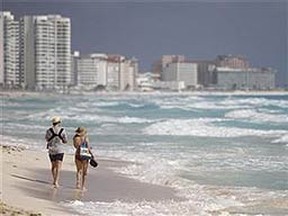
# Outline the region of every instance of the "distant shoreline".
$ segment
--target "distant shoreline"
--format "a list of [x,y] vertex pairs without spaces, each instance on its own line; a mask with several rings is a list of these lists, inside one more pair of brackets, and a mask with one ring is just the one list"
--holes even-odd
[[174,96],[180,95],[205,96],[209,95],[222,96],[227,96],[231,95],[238,96],[253,95],[251,96],[272,95],[288,95],[288,91],[283,90],[259,91],[208,91],[202,90],[204,91],[174,92],[163,91],[141,92],[135,92],[137,91],[131,92],[93,92],[83,91],[67,93],[55,92],[47,92],[25,91],[14,91],[0,90],[0,96],[5,98],[15,98],[25,96],[37,96],[41,95],[50,96],[62,95],[81,96],[97,95],[101,96],[120,95],[154,95],[158,96],[163,95],[176,95]]

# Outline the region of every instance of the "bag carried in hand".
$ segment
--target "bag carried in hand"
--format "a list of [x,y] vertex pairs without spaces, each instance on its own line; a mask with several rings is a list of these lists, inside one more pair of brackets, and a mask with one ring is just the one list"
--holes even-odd
[[85,142],[81,144],[80,147],[80,158],[83,160],[87,160],[91,159],[91,155],[89,151],[87,143],[85,143]]

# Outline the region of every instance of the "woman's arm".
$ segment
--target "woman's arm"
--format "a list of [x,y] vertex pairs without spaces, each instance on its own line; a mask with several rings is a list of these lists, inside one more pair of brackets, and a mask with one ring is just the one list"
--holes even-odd
[[76,149],[81,145],[81,138],[79,137],[74,137],[73,140],[73,144]]

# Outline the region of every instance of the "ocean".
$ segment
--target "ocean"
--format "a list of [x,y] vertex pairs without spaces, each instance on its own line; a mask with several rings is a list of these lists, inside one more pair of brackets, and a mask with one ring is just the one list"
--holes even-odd
[[[177,192],[177,196],[184,197],[182,201],[166,200],[155,202],[147,201],[127,203],[119,200],[112,203],[96,202],[66,201],[63,205],[68,206],[87,215],[110,215],[114,216],[127,215],[180,215],[288,215],[284,207],[288,201],[288,95],[216,94],[163,94],[159,93],[139,94],[117,94],[58,95],[10,97],[2,98],[1,103],[2,112],[1,119],[2,125],[1,143],[9,145],[22,145],[34,150],[45,151],[46,144],[44,138],[46,129],[50,126],[50,120],[53,115],[60,115],[71,140],[75,130],[79,125],[87,128],[91,144],[94,152],[97,156],[135,162],[121,168],[114,168],[116,173],[144,182],[174,188]],[[66,148],[67,152],[72,154],[74,149]]]

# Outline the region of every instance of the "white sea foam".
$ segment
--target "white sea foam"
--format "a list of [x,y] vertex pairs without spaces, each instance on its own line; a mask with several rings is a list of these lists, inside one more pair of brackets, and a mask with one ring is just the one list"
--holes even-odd
[[33,125],[25,124],[25,122],[23,123],[7,123],[5,126],[5,131],[10,130],[13,132],[13,131],[18,130],[24,131],[28,131],[35,134],[35,133],[39,133],[41,130],[41,132],[46,131],[47,127],[47,126],[36,125],[32,124]]
[[252,98],[242,98],[244,99],[233,98],[231,102],[226,101],[226,103],[234,103],[238,105],[244,106],[257,107],[261,107],[270,106],[282,108],[288,108],[288,102],[285,100],[267,99],[268,98],[259,97],[256,97]]
[[126,116],[122,117],[121,116],[118,120],[117,118],[117,122],[122,123],[151,123],[156,121],[158,120],[153,120],[141,118],[131,117]]
[[[122,103],[118,101],[98,101],[96,103],[95,101],[92,105],[94,106],[101,107],[111,107],[118,106]],[[89,107],[91,104],[92,103],[88,103]]]
[[154,100],[154,103],[158,104],[161,109],[169,109],[176,108],[186,110],[201,109],[210,110],[221,109],[225,110],[234,109],[249,109],[253,108],[258,107],[272,106],[282,108],[288,108],[288,102],[281,100],[274,100],[263,98],[251,98],[241,99],[233,97],[228,97],[221,100],[212,100],[210,101],[205,98],[201,97],[193,97],[183,98],[182,97],[180,101],[177,97],[173,97],[165,100]]
[[233,101],[226,101],[222,102],[210,101],[212,102],[206,101],[202,101],[204,102],[198,102],[191,105],[189,106],[192,108],[202,109],[209,110],[219,110],[219,109],[223,110],[236,109],[245,107],[249,108],[251,106],[247,105],[242,105],[238,103],[234,103]]
[[130,107],[135,108],[143,108],[145,106],[145,102],[140,103],[142,104],[137,104],[132,102],[128,104]]
[[228,103],[221,101],[219,101],[221,102],[205,100],[207,99],[200,97],[195,97],[181,98],[181,100],[180,100],[176,97],[177,98],[174,97],[164,100],[155,100],[154,102],[159,105],[161,109],[171,109],[176,108],[185,110],[202,109],[211,109],[209,110],[216,109],[233,109],[238,108],[242,105],[236,102],[232,102]]
[[[164,216],[186,216],[197,215],[201,216],[220,215],[235,215],[242,216],[250,215],[249,212],[245,215],[245,209],[247,206],[251,206],[251,202],[259,202],[267,200],[285,199],[285,193],[272,193],[268,191],[262,191],[257,189],[244,187],[238,188],[204,186],[191,183],[189,187],[184,187],[176,193],[182,197],[187,198],[182,201],[178,200],[144,201],[131,201],[127,202],[120,200],[116,200],[112,202],[83,202],[78,200],[72,201],[60,202],[63,206],[71,208],[80,213],[89,216],[100,216],[104,215],[115,216],[132,216],[130,215],[145,216],[155,215]],[[256,205],[255,210],[261,211],[265,215],[271,215],[265,213],[261,207]],[[235,209],[237,209],[244,213],[235,214]],[[231,207],[232,212],[228,212]],[[275,202],[275,207],[277,207],[277,203]],[[270,206],[274,206],[272,202]]]
[[252,136],[279,136],[287,131],[265,130],[260,130],[245,128],[241,128],[218,126],[216,126],[212,123],[218,121],[223,121],[223,119],[200,118],[198,119],[191,119],[187,120],[177,119],[172,119],[155,123],[143,129],[143,134],[154,135],[166,135],[189,136],[212,137],[231,137]]
[[[39,141],[39,139],[21,138],[13,136],[4,135],[0,135],[0,137],[1,145],[10,146],[17,146],[22,147],[26,149],[34,150],[36,151],[47,152],[46,145],[44,138],[43,139]],[[73,154],[74,152],[74,148],[72,148],[72,144],[70,140],[68,141],[68,145],[64,145],[63,148],[66,154]]]
[[244,119],[249,120],[253,122],[269,122],[284,123],[288,123],[288,116],[286,115],[277,114],[273,113],[273,114],[270,113],[260,112],[254,109],[243,109],[239,110],[235,110],[227,113],[225,115],[226,118],[239,119]]
[[[223,206],[217,203],[213,203],[207,200],[204,204],[203,200],[195,201],[196,200],[180,201],[169,200],[165,201],[156,201],[154,202],[150,201],[130,202],[126,202],[119,200],[112,202],[83,202],[83,204],[79,205],[78,201],[73,201],[62,203],[64,206],[72,208],[78,212],[85,215],[90,216],[101,216],[105,215],[114,216],[129,216],[133,215],[142,216],[149,216],[153,215],[162,216],[177,216],[206,215],[210,215],[209,211],[213,211],[220,210]],[[77,202],[76,206],[75,202]]]
[[[159,100],[159,98],[153,98],[153,103],[154,103],[160,107],[160,109],[174,109],[191,110],[201,107],[201,108],[206,107],[210,107],[210,105],[214,107],[216,106],[212,105],[209,102],[209,106],[206,105],[208,104],[203,98],[199,97],[194,96],[196,97],[192,97],[182,98],[180,99],[176,97],[168,98],[166,98]],[[205,105],[201,106],[202,103],[205,103]],[[212,110],[212,107],[211,108]]]
[[68,119],[71,121],[79,121],[89,123],[89,122],[100,123],[121,123],[125,124],[136,123],[151,123],[157,121],[156,119],[152,120],[144,118],[131,117],[127,116],[112,116],[94,113],[88,113],[86,112],[80,115],[75,112],[68,109],[69,110],[59,112],[55,111],[51,112],[52,111],[43,112],[35,114],[32,114],[22,118],[24,119],[28,119],[32,120],[43,119],[46,121],[50,121],[51,117],[52,117],[51,113],[58,113],[64,121]]
[[180,100],[173,98],[170,99],[165,101],[161,101],[161,100],[154,103],[158,104],[161,109],[177,109],[188,110],[200,109],[204,108],[207,109],[211,109],[216,108],[216,105],[214,104],[197,97],[196,98],[192,97],[194,98],[191,98]]
[[[172,163],[174,162],[173,161],[169,161],[165,159],[156,158],[152,158],[147,155],[143,156],[147,158],[145,162],[146,163],[138,164],[132,164],[125,167],[115,169],[116,173],[120,173],[132,178],[139,180],[143,182],[159,185],[171,185],[176,183],[177,181],[176,172],[177,174],[177,165]],[[139,153],[137,156],[139,157]],[[137,161],[139,161],[139,158],[138,159]]]
[[[179,203],[171,203],[174,201],[168,202],[148,202],[144,201],[140,202],[125,202],[119,200],[112,202],[83,202],[83,205],[79,206],[77,203],[76,207],[74,201],[63,203],[64,206],[71,208],[71,207],[78,212],[84,215],[91,216],[101,216],[105,215],[114,216],[132,216],[130,215],[144,216],[157,215],[161,216],[168,215],[166,216],[178,215],[180,214],[184,216],[189,214],[183,214],[183,210],[179,210]],[[184,210],[190,213],[198,213],[191,207],[191,211]],[[173,208],[169,208],[169,204],[174,206]],[[183,209],[183,207],[180,208]]]
[[288,131],[287,133],[278,139],[273,140],[272,143],[287,143],[288,146]]
[[[10,136],[5,136],[1,134],[0,137],[1,143],[2,145],[13,146],[20,146],[26,148],[24,149],[29,149],[34,147],[35,148],[38,144],[35,140],[24,138],[26,139],[21,139]],[[38,150],[40,149],[38,148],[37,148]]]

